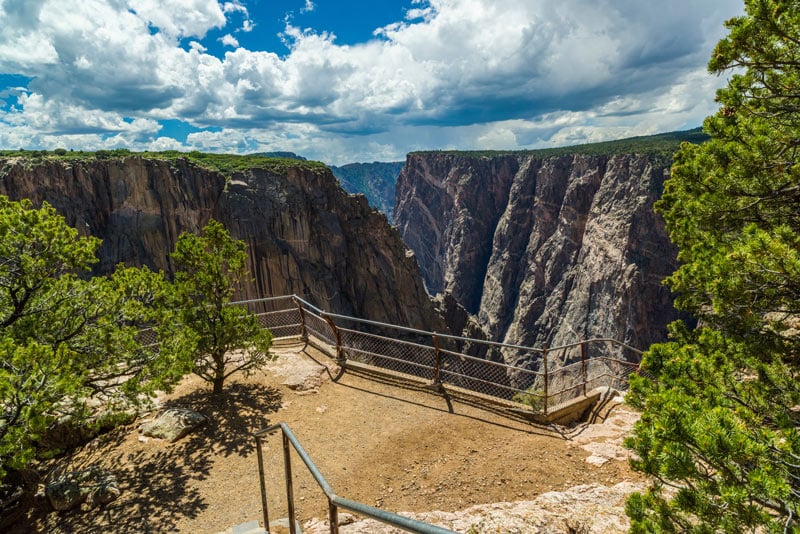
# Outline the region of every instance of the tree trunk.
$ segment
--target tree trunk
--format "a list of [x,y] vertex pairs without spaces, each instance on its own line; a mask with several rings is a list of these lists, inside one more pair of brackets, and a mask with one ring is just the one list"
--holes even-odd
[[225,376],[224,353],[220,354],[214,354],[213,358],[215,365],[215,370],[213,380],[213,394],[221,394],[223,391],[224,380]]
[[216,395],[217,394],[221,394],[223,391],[224,375],[215,375],[213,382],[213,389],[212,393]]

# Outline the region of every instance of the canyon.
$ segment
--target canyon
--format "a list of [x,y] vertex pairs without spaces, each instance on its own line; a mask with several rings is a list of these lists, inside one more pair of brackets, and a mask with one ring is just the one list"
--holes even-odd
[[[388,214],[408,247],[414,252],[428,289],[453,332],[508,343],[552,347],[592,337],[613,337],[641,349],[666,338],[667,324],[678,318],[693,322],[673,309],[673,297],[661,282],[679,265],[660,216],[654,212],[654,204],[662,194],[674,153],[682,142],[703,143],[708,137],[699,129],[569,147],[528,151],[434,151],[411,153],[398,173],[396,187],[389,189],[386,164],[359,164],[351,167],[358,172],[359,184],[347,182],[352,191],[365,191],[371,204]],[[387,210],[390,194],[395,204]]]
[[331,311],[419,328],[447,330],[426,292],[415,261],[383,214],[371,209],[364,197],[345,194],[328,168],[321,164],[261,158],[263,164],[226,174],[181,157],[169,159],[155,155],[97,159],[93,156],[68,158],[0,158],[0,193],[14,200],[28,197],[36,206],[45,200],[54,206],[72,227],[102,239],[94,274],[108,273],[119,263],[142,265],[170,274],[173,268],[170,255],[181,232],[198,232],[212,218],[221,221],[234,237],[246,241],[251,279],[237,295],[243,299],[296,294]]
[[[295,293],[329,311],[427,330],[540,347],[557,345],[591,337],[615,338],[641,349],[665,338],[666,324],[676,317],[670,294],[660,283],[677,265],[676,254],[653,207],[668,176],[669,157],[652,153],[583,153],[569,150],[561,154],[427,152],[410,154],[402,167],[394,193],[395,226],[362,195],[345,193],[328,166],[301,160],[223,156],[239,165],[217,165],[196,154],[65,155],[61,157],[0,155],[0,195],[52,204],[78,232],[102,239],[94,274],[110,273],[117,264],[143,265],[172,274],[171,252],[181,232],[199,232],[211,218],[221,221],[233,236],[246,242],[252,279],[239,292],[238,298],[247,299]],[[541,362],[515,359],[515,351],[500,351],[506,362],[535,369]],[[370,193],[387,197],[390,189],[384,186]],[[548,466],[542,457],[536,465]]]
[[455,302],[476,319],[489,339],[512,344],[542,347],[568,344],[587,338],[614,338],[641,349],[666,338],[666,325],[677,317],[669,290],[660,282],[677,267],[676,249],[671,245],[662,219],[652,210],[668,175],[669,160],[646,154],[567,154],[547,156],[525,153],[483,155],[475,153],[426,152],[410,154],[398,179],[394,212],[397,226],[405,243],[414,251],[429,291]]
[[331,170],[345,190],[353,194],[359,193],[364,194],[371,205],[386,215],[390,223],[393,222],[393,208],[396,180],[403,166],[404,162],[373,162],[371,163],[354,163],[341,166],[330,166]]
[[[334,168],[336,173],[349,175],[340,182],[326,165],[298,159],[260,157],[223,172],[197,154],[150,154],[118,156],[0,157],[0,194],[54,204],[70,225],[103,239],[95,274],[109,273],[118,262],[172,272],[170,254],[181,231],[198,232],[212,217],[222,222],[234,236],[247,242],[252,280],[239,292],[242,299],[294,294],[333,312],[434,331],[536,347],[561,345],[592,337],[616,339],[640,349],[666,338],[666,325],[677,317],[671,293],[660,282],[677,267],[676,252],[653,205],[661,195],[673,152],[681,141],[700,142],[697,130],[648,138],[535,152],[421,152],[409,154],[404,164],[358,164]],[[394,216],[394,225],[369,203]],[[368,195],[345,193],[343,185]]]

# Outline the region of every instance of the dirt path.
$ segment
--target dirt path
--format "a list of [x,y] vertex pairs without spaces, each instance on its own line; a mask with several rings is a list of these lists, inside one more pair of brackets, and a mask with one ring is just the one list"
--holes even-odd
[[[194,377],[186,380],[165,400],[165,404],[191,407],[211,417],[212,423],[173,444],[139,437],[136,426],[125,427],[88,445],[61,466],[76,467],[100,463],[116,472],[123,494],[104,509],[33,515],[22,532],[216,532],[261,516],[257,464],[252,431],[280,421],[287,422],[338,495],[393,511],[454,511],[478,504],[532,499],[543,492],[589,483],[611,484],[638,478],[623,461],[612,461],[598,467],[584,461],[591,454],[579,447],[567,446],[564,436],[545,427],[506,418],[489,411],[455,401],[452,414],[443,398],[423,391],[372,380],[347,372],[337,383],[325,381],[316,393],[298,393],[281,384],[285,379],[268,370],[251,377],[232,380],[225,395],[213,399],[204,384]],[[297,512],[301,521],[327,515],[325,498],[299,460],[293,456]],[[271,518],[286,517],[282,456],[279,437],[270,438],[265,453]],[[298,358],[330,361],[314,349],[298,354],[302,347],[284,349],[283,364]]]

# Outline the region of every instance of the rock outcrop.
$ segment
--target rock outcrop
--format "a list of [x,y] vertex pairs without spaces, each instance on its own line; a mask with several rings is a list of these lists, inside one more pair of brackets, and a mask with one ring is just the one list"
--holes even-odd
[[[630,525],[625,513],[625,502],[630,494],[644,490],[643,485],[629,482],[622,482],[610,487],[597,484],[576,486],[560,492],[547,492],[530,501],[509,502],[479,505],[455,512],[400,513],[405,516],[459,532],[485,534],[501,532],[513,534],[563,533],[568,534],[576,532],[598,534],[623,533],[629,530]],[[401,530],[371,519],[358,520],[350,514],[339,513],[339,532],[346,534],[401,534]],[[303,531],[309,534],[318,534],[330,532],[327,521],[315,519],[303,524]]]
[[72,509],[85,503],[90,507],[106,504],[116,499],[121,492],[115,476],[109,471],[95,466],[91,466],[83,470],[63,473],[45,486],[45,494],[54,510],[59,511],[64,511]]
[[102,239],[96,273],[108,273],[120,262],[172,272],[170,254],[181,231],[198,232],[212,217],[222,222],[234,236],[247,242],[252,280],[239,296],[249,298],[295,293],[330,311],[425,329],[444,329],[441,321],[428,296],[414,260],[385,216],[370,208],[363,196],[350,196],[342,190],[328,168],[321,165],[302,162],[275,164],[232,172],[228,177],[185,160],[137,156],[97,160],[93,158],[51,159],[0,158],[0,193],[13,199],[28,198],[37,204],[47,200],[81,233],[94,235]]
[[478,153],[410,153],[397,183],[395,221],[406,243],[415,253],[430,292],[448,294],[478,319],[490,339],[529,346],[554,346],[594,337],[611,337],[640,348],[665,338],[667,323],[676,318],[669,290],[660,281],[677,267],[676,250],[670,243],[662,220],[653,212],[653,203],[660,195],[668,170],[667,164],[647,155],[566,155],[538,158],[533,152],[483,156]]
[[184,408],[168,408],[158,415],[155,419],[144,422],[139,429],[143,436],[166,440],[172,443],[187,435],[196,428],[204,424],[208,421],[208,417],[198,412]]

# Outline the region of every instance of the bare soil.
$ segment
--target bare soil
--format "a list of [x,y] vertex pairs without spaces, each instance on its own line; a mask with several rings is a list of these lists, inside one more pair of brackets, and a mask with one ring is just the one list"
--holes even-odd
[[[103,508],[56,513],[49,510],[43,497],[37,497],[37,507],[17,532],[217,532],[262,516],[254,431],[277,422],[287,422],[338,495],[393,511],[456,511],[478,504],[532,499],[541,493],[589,483],[611,484],[641,480],[624,461],[611,461],[599,467],[584,461],[591,453],[566,444],[573,437],[568,429],[541,426],[501,415],[490,408],[453,400],[449,406],[443,397],[418,388],[347,372],[337,382],[325,381],[316,393],[301,393],[288,389],[269,368],[250,377],[232,377],[223,395],[212,396],[207,385],[195,377],[186,378],[164,401],[164,405],[189,407],[209,416],[212,422],[175,443],[139,437],[138,424],[117,429],[53,464],[64,470],[100,464],[114,471],[123,495]],[[270,519],[287,517],[281,439],[275,434],[264,447]],[[327,500],[296,455],[292,456],[294,491],[299,521],[327,515]],[[297,346],[278,349],[329,365],[330,359],[310,347]]]

